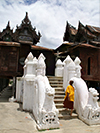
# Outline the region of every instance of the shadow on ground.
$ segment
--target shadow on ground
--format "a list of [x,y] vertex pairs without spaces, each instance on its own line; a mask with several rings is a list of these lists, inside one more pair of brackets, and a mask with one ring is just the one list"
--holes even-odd
[[8,86],[4,89],[2,90],[4,91],[0,92],[0,102],[8,102],[10,100],[8,99],[12,97],[12,86]]

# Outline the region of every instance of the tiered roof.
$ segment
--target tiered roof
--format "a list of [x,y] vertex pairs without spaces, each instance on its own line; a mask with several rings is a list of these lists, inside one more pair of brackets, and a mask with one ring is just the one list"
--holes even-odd
[[69,41],[70,42],[74,41],[75,36],[77,32],[76,28],[72,26],[72,25],[67,22],[66,29],[65,33],[64,34],[63,40],[65,41]]
[[71,25],[67,22],[67,23],[63,39],[63,41],[76,42],[86,42],[93,41],[95,41],[93,40],[98,41],[98,36],[100,36],[100,27],[96,27],[88,25],[84,26],[79,20],[78,30],[76,30],[76,28]]
[[64,35],[63,39],[63,43],[56,49],[55,48],[55,53],[61,55],[63,55],[69,52],[78,47],[81,47],[95,49],[93,48],[98,49],[100,49],[100,27],[96,27],[88,25],[85,26],[79,21],[78,29],[77,29],[67,22]]
[[26,15],[25,17],[22,21],[21,25],[19,27],[17,24],[16,29],[14,33],[12,29],[11,31],[10,24],[9,20],[8,23],[6,27],[6,29],[5,29],[1,32],[0,33],[0,40],[3,41],[11,41],[22,42],[26,43],[24,42],[29,42],[30,45],[30,42],[34,45],[38,43],[40,39],[41,35],[39,31],[38,30],[38,34],[37,35],[35,26],[34,29],[31,24],[31,22],[28,17],[28,13],[26,11]]
[[0,40],[8,41],[12,41],[13,39],[13,30],[11,30],[10,26],[10,22],[8,20],[8,23],[5,29],[3,29],[3,30],[0,34]]

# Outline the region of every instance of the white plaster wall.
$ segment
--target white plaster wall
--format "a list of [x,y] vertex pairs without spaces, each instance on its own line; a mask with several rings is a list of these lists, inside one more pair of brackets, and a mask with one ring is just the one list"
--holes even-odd
[[33,109],[33,102],[34,90],[33,92],[34,88],[34,79],[28,80],[30,79],[25,78],[24,83],[24,87],[23,100],[23,110],[30,111],[34,110]]
[[23,81],[22,77],[17,77],[16,82],[16,98],[17,102],[22,102],[23,92]]

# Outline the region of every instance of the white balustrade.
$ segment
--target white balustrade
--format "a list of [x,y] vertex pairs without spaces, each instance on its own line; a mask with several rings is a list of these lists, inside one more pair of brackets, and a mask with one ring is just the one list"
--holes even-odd
[[63,77],[63,88],[66,90],[67,85],[68,86],[70,78],[73,78],[71,77],[75,76],[75,64],[72,59],[71,59],[69,55],[68,55],[64,61],[63,63],[66,65],[64,65],[64,69],[63,72],[64,70]]
[[22,102],[23,100],[23,78],[21,77],[17,77],[16,82],[16,101],[18,102]]
[[63,63],[59,58],[56,63],[55,74],[56,77],[63,77],[63,72],[64,66],[63,68]]
[[34,64],[32,52],[31,54],[31,51],[27,57],[27,63],[25,64],[26,66],[25,65],[26,69],[25,67],[26,73],[24,79],[24,83],[23,98],[23,110],[30,111],[34,110],[33,109],[33,98],[35,82],[34,83],[35,79],[35,75],[34,72],[35,74],[33,67]]
[[[46,75],[45,77],[45,73],[46,67],[44,54],[43,56],[42,52],[38,58],[39,59],[34,58],[32,54],[30,52],[25,61],[24,69],[24,73],[23,77],[19,78],[17,78],[17,87],[16,85],[17,90],[17,94],[16,96],[18,100],[19,100],[21,96],[19,95],[22,95],[23,109],[23,110],[27,111],[31,111],[33,114],[35,118],[37,125],[37,127],[39,130],[53,128],[58,128],[59,126],[58,111],[55,106],[54,99],[55,89],[50,86],[49,81],[47,77]],[[18,91],[21,90],[22,90],[22,92]]]
[[[25,59],[24,73],[23,77],[21,77],[17,78],[16,94],[16,98],[18,102],[23,102],[23,109],[32,112],[34,116],[37,123],[37,127],[39,130],[53,128],[59,128],[58,111],[55,106],[54,99],[55,89],[50,86],[49,81],[45,73],[46,68],[45,59],[44,55],[42,53],[37,59],[33,57],[32,53],[29,53],[26,60]],[[89,88],[89,92],[85,82],[81,77],[81,68],[80,64],[81,62],[79,58],[77,56],[74,61],[69,57],[71,56],[67,56],[67,57],[63,62],[62,64],[61,60],[57,60],[55,74],[57,76],[62,76],[62,72],[63,74],[63,86],[66,90],[66,88],[70,80],[74,80],[75,96],[74,107],[77,113],[79,118],[86,123],[90,125],[95,124],[100,124],[100,108],[97,101],[98,99],[98,94],[95,88]],[[64,63],[64,68],[63,66]]]
[[80,78],[81,76],[81,71],[82,67],[80,65],[81,61],[77,56],[74,61],[74,62],[76,66],[76,71],[75,69],[76,73],[76,77]]
[[80,64],[81,62],[79,58],[77,56],[74,61],[69,57],[71,56],[67,56],[67,57],[64,61],[64,68],[63,83],[63,87],[66,89],[65,87],[67,87],[70,80],[73,80],[74,81],[73,85],[75,89],[75,94],[74,109],[76,110],[76,114],[77,113],[79,118],[83,121],[89,125],[98,124],[100,124],[100,108],[97,101],[98,99],[98,94],[96,89],[94,88],[89,88],[89,92],[88,89],[88,88],[85,82],[81,77],[81,68]]

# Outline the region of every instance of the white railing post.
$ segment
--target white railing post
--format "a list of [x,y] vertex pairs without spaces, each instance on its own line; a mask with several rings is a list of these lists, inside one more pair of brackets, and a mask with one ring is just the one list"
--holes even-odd
[[56,63],[55,74],[56,77],[63,77],[63,72],[64,66],[63,68],[63,63],[59,58]]
[[80,65],[81,61],[77,56],[74,61],[76,68],[75,72],[76,70],[76,76],[77,78],[81,78],[81,71],[82,67]]
[[70,80],[72,77],[75,77],[75,73],[76,75],[75,70],[76,67],[74,62],[72,61],[71,61],[68,66],[68,84]]
[[[24,70],[24,74],[22,78],[21,79],[21,84],[17,83],[22,86],[19,86],[19,88],[22,87],[23,91],[22,96],[23,94],[23,110],[27,111],[31,111],[33,114],[37,123],[37,128],[41,130],[44,129],[57,128],[59,127],[58,112],[58,111],[55,106],[54,99],[55,89],[51,87],[48,79],[46,75],[45,77],[46,66],[45,61],[44,62],[45,58],[44,55],[41,53],[38,59],[38,61],[35,57],[34,59],[32,53],[29,53],[29,54],[26,59],[25,62]],[[18,95],[21,94],[19,91]],[[22,84],[23,82],[23,86]]]
[[34,87],[35,75],[33,73],[33,64],[34,64],[33,60],[33,56],[31,52],[30,52],[28,56],[27,57],[26,69],[26,73],[24,79],[24,85],[23,100],[23,110],[32,111],[33,107],[33,99],[34,91],[33,93]]
[[68,55],[64,61],[63,62],[64,66],[63,75],[63,88],[66,89],[67,85],[68,87],[69,76],[68,66],[69,64],[72,60],[69,55]]
[[[37,70],[37,75],[35,83],[37,92],[37,99],[36,97],[37,102],[37,106],[36,106],[38,114],[37,112],[37,127],[39,130],[53,128],[57,128],[59,127],[58,116],[58,111],[55,106],[54,100],[54,96],[55,90],[50,86],[49,81],[47,77],[46,75],[45,77],[46,66],[45,61],[44,63],[45,58],[43,54],[40,54],[40,55],[38,59]],[[34,109],[33,107],[33,111],[34,113]]]

